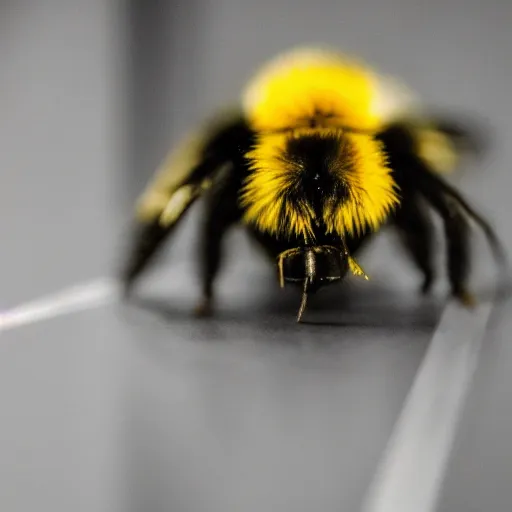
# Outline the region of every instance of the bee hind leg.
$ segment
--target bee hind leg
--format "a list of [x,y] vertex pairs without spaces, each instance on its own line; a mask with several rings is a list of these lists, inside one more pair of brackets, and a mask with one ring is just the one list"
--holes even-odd
[[447,268],[451,291],[451,295],[466,307],[472,307],[476,305],[476,299],[469,289],[468,281],[470,270],[470,226],[464,210],[461,201],[441,179],[424,169],[418,169],[417,177],[421,185],[421,190],[424,196],[440,216],[443,222],[447,253]]

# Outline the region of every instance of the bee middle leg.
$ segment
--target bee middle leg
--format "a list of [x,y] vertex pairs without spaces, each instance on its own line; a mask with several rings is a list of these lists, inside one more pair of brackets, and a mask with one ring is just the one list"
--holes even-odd
[[447,197],[439,197],[434,201],[434,205],[443,219],[448,254],[447,263],[452,295],[462,303],[467,306],[473,306],[475,303],[475,299],[469,289],[467,283],[470,271],[469,250],[470,252],[470,229],[469,224],[457,204],[453,202]]
[[201,297],[194,311],[195,316],[201,317],[212,316],[214,307],[215,282],[220,270],[222,261],[222,244],[227,231],[240,219],[241,215],[237,205],[236,186],[230,183],[215,191],[207,199],[205,219],[201,235],[200,260],[201,284]]
[[420,205],[418,196],[415,196],[403,202],[395,216],[394,222],[399,231],[405,248],[423,275],[423,282],[421,286],[421,293],[426,294],[430,292],[435,276],[433,266],[433,236],[434,234],[433,225],[426,210]]

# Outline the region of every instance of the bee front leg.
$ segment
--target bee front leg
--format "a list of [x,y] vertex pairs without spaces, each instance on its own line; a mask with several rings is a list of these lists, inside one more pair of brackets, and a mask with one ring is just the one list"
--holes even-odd
[[175,230],[177,224],[168,227],[160,225],[158,221],[146,223],[137,223],[133,231],[132,236],[131,244],[128,248],[130,251],[120,273],[120,278],[122,283],[124,296],[128,297],[131,294],[133,286],[154,261],[166,242],[171,237]]

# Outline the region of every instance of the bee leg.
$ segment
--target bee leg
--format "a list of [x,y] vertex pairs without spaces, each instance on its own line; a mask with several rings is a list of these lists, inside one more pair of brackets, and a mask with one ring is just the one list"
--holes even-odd
[[432,206],[440,215],[443,220],[447,251],[447,267],[452,296],[468,307],[474,306],[476,301],[473,295],[469,290],[467,282],[470,270],[470,226],[458,201],[446,193],[434,183],[425,182],[425,186],[422,191]]
[[418,198],[414,197],[411,199],[403,202],[395,217],[395,224],[402,236],[404,246],[414,262],[423,274],[423,282],[421,288],[421,293],[426,294],[430,292],[434,280],[433,259],[433,225],[426,212],[418,202]]
[[133,238],[133,244],[128,259],[122,269],[120,276],[125,296],[129,295],[135,283],[142,274],[153,261],[174,229],[174,225],[170,228],[163,227],[157,221],[146,224],[137,224]]
[[422,194],[428,199],[431,204],[439,213],[444,221],[448,252],[448,268],[453,295],[457,297],[463,304],[470,306],[475,304],[475,298],[467,291],[466,283],[469,272],[469,226],[468,219],[473,220],[482,230],[486,237],[500,271],[500,278],[508,272],[508,259],[505,249],[493,228],[481,215],[476,212],[462,195],[448,183],[438,176],[416,162],[414,177]]
[[221,266],[222,254],[222,243],[225,235],[230,227],[239,220],[240,216],[237,206],[236,199],[230,187],[214,194],[210,197],[207,206],[205,222],[201,239],[200,265],[201,269],[201,297],[194,311],[196,317],[206,317],[213,315],[214,299],[214,285]]
[[466,306],[471,306],[475,305],[476,301],[474,297],[469,291],[467,285],[467,281],[470,269],[469,260],[469,236],[470,232],[469,225],[458,206],[448,198],[444,198],[438,205],[438,209],[443,217],[448,254],[448,272],[453,296]]

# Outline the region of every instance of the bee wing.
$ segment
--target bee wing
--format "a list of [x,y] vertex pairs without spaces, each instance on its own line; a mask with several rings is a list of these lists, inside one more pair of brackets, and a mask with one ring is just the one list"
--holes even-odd
[[422,104],[419,95],[411,88],[406,83],[391,75],[384,74],[372,69],[374,88],[373,100],[371,106],[374,115],[378,118],[382,125],[386,125],[405,118],[418,117],[422,117]]
[[446,175],[453,173],[460,167],[461,161],[467,157],[481,158],[489,151],[490,145],[489,131],[483,124],[471,119],[455,115],[440,114],[425,111],[421,115],[406,117],[399,121],[408,127],[416,143],[415,150],[420,158],[424,160],[433,171],[439,174]]
[[213,185],[224,176],[224,172],[229,165],[233,152],[237,150],[237,138],[241,135],[240,125],[244,123],[240,109],[236,106],[218,112],[201,126],[186,137],[165,158],[137,202],[135,210],[135,230],[129,255],[121,276],[127,290],[147,266],[193,204]]
[[395,123],[404,123],[413,131],[417,144],[419,156],[426,161],[433,170],[440,174],[449,174],[457,169],[462,158],[466,156],[483,156],[489,149],[490,145],[489,128],[481,121],[466,115],[437,112],[423,103],[417,94],[404,83],[392,76],[374,73],[375,85],[375,94],[373,104],[374,112],[385,126]]
[[432,113],[430,117],[430,124],[436,132],[447,139],[452,146],[454,151],[461,155],[469,155],[477,157],[482,157],[488,153],[492,145],[491,140],[492,136],[490,127],[483,120],[469,115],[451,114],[436,114]]

